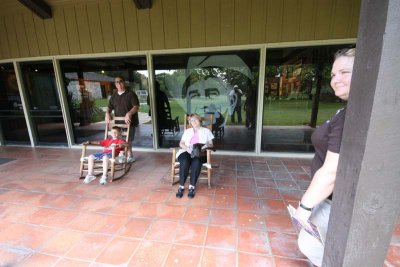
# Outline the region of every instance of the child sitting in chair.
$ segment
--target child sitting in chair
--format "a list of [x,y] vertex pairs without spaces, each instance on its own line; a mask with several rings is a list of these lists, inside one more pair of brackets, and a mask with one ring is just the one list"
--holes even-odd
[[112,155],[112,146],[116,146],[116,150],[115,155],[118,155],[122,148],[122,144],[126,144],[125,140],[119,138],[121,132],[121,128],[117,126],[113,126],[111,130],[111,137],[104,140],[91,142],[89,140],[87,144],[99,144],[104,147],[103,152],[93,154],[88,157],[88,173],[83,182],[85,185],[96,179],[96,177],[94,174],[94,160],[103,160],[103,174],[99,182],[100,184],[105,185],[107,182],[108,162]]

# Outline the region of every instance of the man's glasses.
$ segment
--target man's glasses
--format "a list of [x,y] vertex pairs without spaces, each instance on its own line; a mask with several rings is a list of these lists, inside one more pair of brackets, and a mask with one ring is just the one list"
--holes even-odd
[[123,80],[119,80],[114,82],[117,84],[118,83],[124,83],[124,81]]

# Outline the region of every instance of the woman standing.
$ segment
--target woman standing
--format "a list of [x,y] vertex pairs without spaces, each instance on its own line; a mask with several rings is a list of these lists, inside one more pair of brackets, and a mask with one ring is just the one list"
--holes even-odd
[[[332,194],[334,188],[339,158],[340,148],[345,118],[346,108],[337,111],[336,115],[315,130],[311,138],[315,149],[315,155],[311,167],[311,176],[313,177],[310,185],[302,198],[299,206],[296,211],[296,216],[305,228],[310,228],[309,220],[316,225],[319,229],[323,238],[325,240],[327,231],[331,206]],[[331,76],[331,84],[336,96],[343,100],[347,101],[349,96],[353,68],[355,55],[355,49],[344,49],[339,51],[335,55],[335,60],[332,67]],[[298,241],[299,248],[302,252],[314,265],[321,266],[324,252],[324,246],[314,237],[309,234],[304,229],[300,231]]]
[[191,154],[194,144],[204,144],[202,148],[203,149],[214,146],[212,140],[214,137],[211,131],[207,128],[201,126],[201,117],[197,114],[193,114],[187,118],[192,128],[186,129],[183,134],[179,145],[180,149],[176,155],[177,159],[180,163],[180,168],[179,172],[180,180],[180,184],[176,196],[178,198],[182,198],[184,190],[184,186],[187,177],[189,173],[189,169],[191,169],[191,173],[188,197],[192,199],[195,195],[195,187],[196,183],[201,171],[202,164],[206,162],[206,157],[191,157]]

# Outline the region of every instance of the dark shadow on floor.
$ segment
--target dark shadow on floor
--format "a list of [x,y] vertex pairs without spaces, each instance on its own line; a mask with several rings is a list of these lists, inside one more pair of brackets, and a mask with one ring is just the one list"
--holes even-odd
[[10,162],[15,160],[16,159],[4,158],[0,158],[0,165],[3,164]]

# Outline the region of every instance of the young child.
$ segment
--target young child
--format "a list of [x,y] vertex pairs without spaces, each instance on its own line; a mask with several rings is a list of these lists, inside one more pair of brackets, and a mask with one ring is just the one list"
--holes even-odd
[[85,185],[96,179],[96,177],[93,172],[94,170],[94,160],[103,160],[103,174],[99,182],[100,184],[105,185],[107,182],[108,162],[112,155],[112,146],[116,146],[116,155],[118,155],[121,150],[123,144],[126,144],[125,140],[119,138],[121,131],[120,127],[114,126],[111,130],[111,137],[104,140],[91,142],[92,141],[88,141],[88,144],[99,144],[103,146],[103,152],[93,154],[88,157],[88,173],[83,182]]

